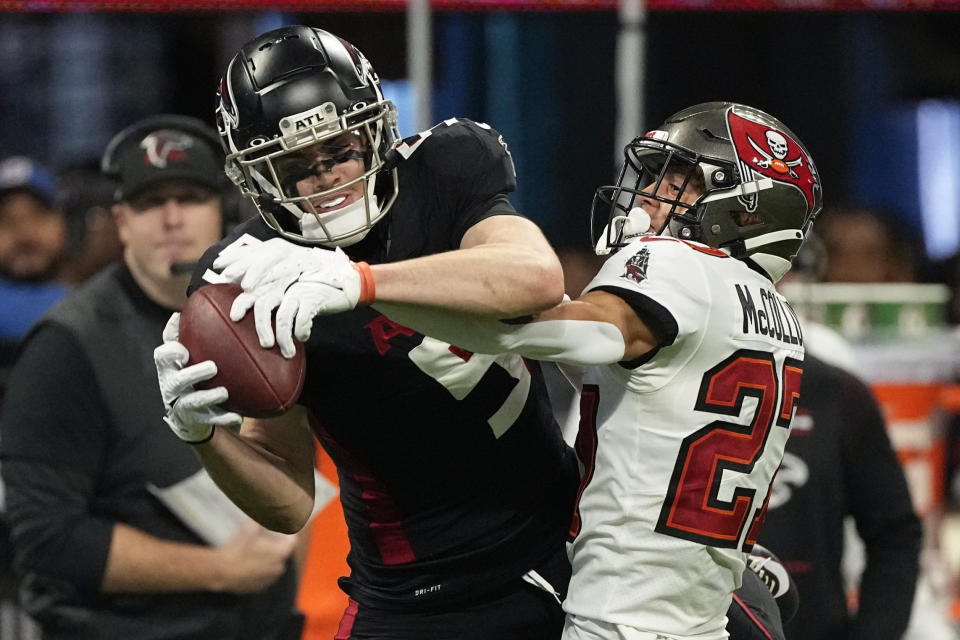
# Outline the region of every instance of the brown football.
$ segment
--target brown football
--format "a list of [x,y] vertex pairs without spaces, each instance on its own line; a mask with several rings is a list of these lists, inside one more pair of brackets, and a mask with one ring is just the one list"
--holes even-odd
[[296,355],[291,359],[284,358],[276,345],[268,350],[260,346],[256,331],[253,310],[249,311],[240,322],[230,320],[230,307],[242,288],[236,284],[210,284],[197,289],[188,299],[181,313],[179,325],[180,341],[190,353],[188,365],[212,359],[217,365],[218,373],[212,379],[196,384],[194,388],[203,389],[225,386],[230,397],[223,407],[245,416],[260,418],[279,415],[295,404],[301,392],[305,376],[305,356],[302,343],[296,342]]

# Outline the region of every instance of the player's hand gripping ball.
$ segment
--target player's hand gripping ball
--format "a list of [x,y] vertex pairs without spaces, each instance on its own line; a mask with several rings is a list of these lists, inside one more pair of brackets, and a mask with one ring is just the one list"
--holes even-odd
[[230,397],[222,405],[227,409],[248,417],[261,418],[279,415],[294,405],[299,397],[305,377],[305,356],[302,343],[297,343],[294,358],[283,358],[277,345],[267,350],[260,345],[252,313],[235,322],[230,319],[230,310],[235,298],[242,290],[238,284],[206,284],[190,296],[181,312],[179,323],[179,340],[189,351],[190,357],[187,366],[207,360],[216,362],[218,372],[212,379],[194,385],[198,389],[207,389],[224,385]]

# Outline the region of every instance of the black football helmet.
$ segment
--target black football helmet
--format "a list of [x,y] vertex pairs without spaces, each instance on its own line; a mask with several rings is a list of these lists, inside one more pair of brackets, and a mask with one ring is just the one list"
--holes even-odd
[[[623,246],[644,233],[658,233],[719,248],[738,259],[751,258],[776,281],[788,270],[822,205],[821,180],[810,155],[797,137],[776,118],[749,106],[727,102],[711,102],[692,106],[669,117],[659,128],[631,141],[624,149],[625,160],[616,185],[601,186],[595,194],[591,212],[591,233],[597,253],[602,255]],[[648,230],[649,218],[637,201],[644,189],[643,196],[671,205],[663,228]],[[666,196],[656,195],[667,172],[678,171],[685,176],[679,193]],[[681,202],[683,191],[696,187],[701,192],[693,203]]]
[[[345,247],[360,240],[389,210],[397,196],[397,172],[385,164],[385,155],[399,137],[395,105],[383,97],[375,70],[363,54],[353,45],[327,31],[305,26],[289,26],[266,32],[245,44],[229,63],[218,90],[216,110],[217,125],[226,153],[226,173],[245,195],[253,199],[265,221],[285,237],[303,243]],[[362,154],[334,156],[333,163],[363,157],[365,171],[360,177],[317,194],[299,195],[294,185],[311,171],[302,160],[304,149],[345,135],[358,135]],[[336,191],[363,180],[363,198],[344,207],[324,213],[317,204]]]

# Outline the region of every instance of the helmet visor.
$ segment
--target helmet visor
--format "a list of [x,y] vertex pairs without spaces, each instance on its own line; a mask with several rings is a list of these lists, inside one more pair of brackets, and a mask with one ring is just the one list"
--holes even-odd
[[370,150],[368,144],[354,131],[291,152],[275,159],[273,164],[276,172],[279,190],[285,198],[292,199],[317,193],[316,184],[322,184],[325,176],[341,165],[347,165],[352,162],[354,169],[361,169],[365,173],[370,164]]

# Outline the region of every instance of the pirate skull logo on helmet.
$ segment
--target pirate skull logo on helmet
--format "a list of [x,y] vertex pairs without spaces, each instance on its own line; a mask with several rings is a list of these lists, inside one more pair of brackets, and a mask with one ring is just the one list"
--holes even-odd
[[[697,242],[722,250],[736,258],[754,261],[776,281],[788,270],[823,203],[819,175],[808,151],[783,123],[763,111],[737,103],[714,102],[695,105],[670,116],[657,130],[633,140],[624,149],[624,161],[616,184],[599,187],[595,195],[591,212],[592,239],[600,254],[628,244],[627,223],[644,199],[671,205],[663,227],[649,231]],[[687,173],[680,193],[661,195],[658,188],[668,170]],[[704,186],[693,202],[682,193],[694,184]]]

